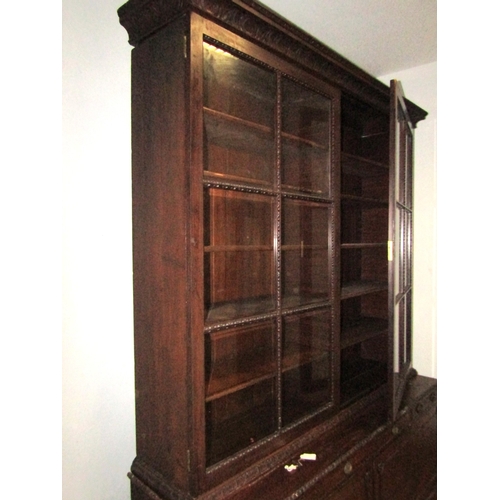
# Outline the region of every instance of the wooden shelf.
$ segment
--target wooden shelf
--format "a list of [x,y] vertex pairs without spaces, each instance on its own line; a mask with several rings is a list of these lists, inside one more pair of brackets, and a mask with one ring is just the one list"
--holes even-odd
[[374,318],[370,317],[363,317],[358,321],[342,326],[341,331],[341,349],[354,345],[383,334],[386,334],[388,330],[388,323],[387,319]]
[[359,156],[347,153],[342,153],[341,158],[343,173],[363,177],[372,177],[382,175],[388,173],[388,165]]
[[300,313],[301,309],[298,308],[304,307],[307,308],[303,311],[306,312],[308,306],[323,307],[321,306],[328,307],[330,304],[328,298],[323,295],[318,296],[304,295],[300,295],[287,295],[283,296],[282,301],[282,307],[284,313],[288,313],[288,309],[295,313],[295,312]]
[[212,378],[207,385],[206,392],[206,402],[208,402],[225,396],[272,378],[276,376],[276,371],[268,371],[273,368],[271,364],[268,367],[264,366],[260,370],[256,370],[251,372],[243,372]]
[[387,242],[385,241],[386,242],[364,243],[342,243],[341,245],[341,249],[345,250],[354,249],[366,249],[379,248],[383,248],[387,247]]
[[387,290],[388,287],[387,282],[371,281],[360,281],[358,282],[348,283],[342,286],[341,291],[341,300],[352,298],[376,292]]
[[255,316],[259,316],[274,310],[276,306],[274,296],[258,298],[236,301],[226,302],[212,305],[207,312],[205,321],[206,325],[211,327],[211,329],[215,328],[220,324],[222,327],[226,322],[241,319],[250,319]]
[[282,245],[281,248],[282,251],[294,251],[315,250],[328,250],[330,246],[326,245],[314,245],[291,244],[287,245]]
[[239,149],[250,152],[254,154],[267,155],[274,149],[274,132],[272,128],[261,124],[249,121],[217,111],[208,108],[204,108],[204,122],[206,130],[206,136],[209,142],[231,149]]
[[231,174],[222,173],[205,170],[203,176],[203,180],[205,184],[219,184],[219,183],[240,185],[243,184],[246,186],[253,187],[258,190],[264,189],[268,191],[272,190],[272,184],[273,183],[251,177],[239,176]]
[[[203,109],[205,118],[209,118],[206,123],[212,124],[223,123],[227,123],[233,126],[242,127],[253,129],[265,134],[273,135],[273,130],[271,127],[251,121],[247,120],[222,112],[209,108],[205,107]],[[229,134],[232,129],[225,129]]]
[[[212,306],[207,313],[206,320],[206,331],[213,331],[227,326],[228,322],[241,319],[245,324],[258,320],[273,317],[276,313],[276,306],[274,297],[250,299],[243,301],[239,301],[227,302]],[[322,295],[316,296],[306,295],[287,295],[282,297],[282,312],[286,315],[305,313],[314,310],[322,310],[331,307],[331,303],[328,296]]]
[[288,184],[282,184],[283,194],[287,195],[287,194],[291,197],[297,197],[302,195],[306,197],[313,197],[320,202],[324,200],[325,201],[330,201],[329,193],[324,191],[318,190],[309,189]]
[[347,203],[355,205],[359,205],[362,208],[388,208],[388,200],[382,200],[374,198],[370,198],[361,196],[350,195],[346,194],[342,194],[341,197],[342,203]]
[[312,349],[308,351],[303,351],[285,356],[282,361],[282,373],[284,373],[291,370],[318,360],[327,358],[329,353],[322,350],[316,350]]
[[[207,385],[205,402],[207,402],[215,400],[246,388],[272,378],[276,376],[276,363],[269,363],[249,372],[242,372],[219,376],[211,377]],[[303,351],[287,355],[282,359],[282,374],[299,367],[328,357],[328,352],[312,349],[307,351]]]
[[247,251],[273,251],[274,248],[273,245],[215,245],[211,246],[205,246],[203,250],[207,253],[216,252],[238,252]]
[[[269,136],[271,139],[274,135],[274,129],[262,124],[247,120],[222,112],[210,108],[204,107],[205,124],[209,127],[214,137],[225,143],[234,145],[236,140],[236,144],[241,142],[238,129],[247,128]],[[290,141],[298,145],[305,146],[320,150],[329,151],[329,145],[325,145],[290,133],[282,132],[281,134],[282,138]],[[229,124],[230,128],[222,128],[218,126],[224,123]],[[257,147],[256,143],[251,140],[252,147]]]
[[[298,145],[307,146],[316,149],[324,151],[329,151],[329,145],[324,145],[315,141],[303,138],[299,136],[284,132],[282,132],[281,135],[283,139],[286,139]],[[286,145],[283,146],[286,147]]]

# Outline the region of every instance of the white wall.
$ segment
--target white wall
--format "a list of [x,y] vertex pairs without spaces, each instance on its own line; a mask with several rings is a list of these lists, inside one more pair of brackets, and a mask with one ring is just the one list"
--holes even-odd
[[68,500],[122,500],[130,497],[127,474],[135,454],[134,418],[131,231],[130,92],[130,50],[127,33],[119,24],[116,10],[123,2],[116,0],[97,1],[65,0],[63,8],[63,135],[64,190],[63,359],[63,499]]
[[[135,455],[133,364],[131,233],[130,160],[130,52],[126,32],[119,24],[116,11],[122,2],[111,0],[90,1],[65,0],[63,8],[63,162],[64,259],[63,280],[64,309],[63,342],[63,500],[124,500],[130,497],[126,474]],[[431,331],[434,325],[433,310],[433,244],[417,251],[423,278],[416,285],[418,321]],[[415,74],[415,89],[422,89],[422,81],[433,78],[431,69],[426,77],[425,68],[419,68],[402,78],[408,97],[433,113],[432,91],[414,93],[411,75]],[[424,373],[432,374],[433,340],[417,336],[416,365]],[[427,154],[427,160],[416,160],[427,186],[432,184],[433,175],[429,150],[418,149],[418,155]],[[423,135],[432,136],[424,127],[432,127],[432,119],[419,126],[417,133],[418,148],[426,142]],[[426,205],[426,195],[416,195],[423,211],[432,218],[433,207]],[[434,238],[432,231],[426,231],[427,238]],[[421,218],[416,224],[425,224]]]
[[11,499],[46,497],[55,499],[60,491],[61,443],[60,389],[61,377],[61,339],[60,270],[61,250],[60,204],[61,184],[60,118],[61,108],[60,55],[61,16],[58,2],[10,2],[2,4],[2,43],[0,47],[2,74],[0,81],[0,325],[0,382],[2,399],[0,415],[2,467],[2,498]]
[[437,377],[437,288],[436,266],[437,262],[437,168],[436,152],[437,130],[437,63],[435,62],[384,76],[379,79],[387,84],[394,78],[401,81],[405,92],[405,96],[428,112],[426,119],[417,124],[415,135],[414,214],[414,310],[413,314],[414,334],[413,365],[421,375]]

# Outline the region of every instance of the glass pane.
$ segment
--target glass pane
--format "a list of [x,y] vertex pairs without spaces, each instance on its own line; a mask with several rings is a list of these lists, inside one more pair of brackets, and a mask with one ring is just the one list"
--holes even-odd
[[275,272],[273,244],[274,197],[210,188],[205,190],[205,285],[206,321],[211,322],[223,321],[257,314],[272,310],[275,306]]
[[411,131],[407,127],[407,131],[406,140],[407,141],[406,148],[407,157],[406,160],[406,168],[407,172],[406,175],[407,179],[407,183],[406,190],[407,188],[406,198],[406,202],[407,206],[411,209],[413,204],[413,173],[412,169],[413,165],[413,136]]
[[400,371],[403,367],[403,365],[400,361],[401,354],[400,353],[400,343],[403,338],[403,333],[401,329],[400,322],[401,315],[400,312],[401,304],[394,303],[394,340],[393,347],[394,345],[393,360],[393,371],[395,375],[399,375]]
[[268,132],[256,128],[252,128],[245,124],[231,121],[209,113],[207,110],[204,115],[205,135],[204,162],[205,169],[218,174],[223,174],[223,178],[230,180],[243,181],[248,181],[262,185],[272,185],[274,174],[274,157],[275,145],[273,136]]
[[286,316],[283,323],[283,356],[282,361],[283,383],[283,424],[287,425],[326,404],[330,401],[331,349],[331,313],[329,309],[324,311]]
[[400,276],[399,280],[400,284],[400,290],[403,292],[408,285],[407,280],[407,243],[408,243],[406,238],[407,234],[407,212],[404,210],[398,208],[397,211],[401,213],[399,214],[400,228],[400,234],[399,241],[400,245],[399,250],[399,266]]
[[406,321],[407,317],[406,312],[406,294],[400,298],[396,311],[397,311],[396,322],[397,320],[398,338],[398,355],[399,359],[398,361],[399,371],[401,371],[405,365],[405,360],[406,354],[405,350],[406,334]]
[[274,133],[276,86],[274,73],[237,57],[219,48],[204,42],[204,115],[205,137],[205,170],[242,179],[249,179],[255,182],[272,183],[274,179]]
[[411,289],[408,289],[404,294],[399,296],[395,302],[394,311],[394,373],[404,375],[407,368],[411,360],[412,317]]
[[330,272],[328,248],[329,250],[329,207],[297,200],[284,199],[283,208],[282,245],[282,279],[283,307],[291,307],[321,301],[329,299],[329,284]]
[[206,403],[206,449],[207,465],[209,466],[243,449],[277,430],[276,392],[275,385],[275,379],[269,379]]
[[399,162],[398,173],[397,196],[397,201],[405,206],[406,202],[406,189],[407,181],[406,177],[407,175],[406,162],[407,158],[406,143],[406,130],[405,132],[406,125],[404,119],[404,114],[401,108],[399,108],[399,112],[400,116],[399,120],[399,131],[400,135],[399,146]]
[[406,299],[406,321],[405,344],[405,363],[411,362],[412,346],[412,290],[410,289],[407,294]]
[[287,79],[283,79],[282,106],[282,142],[283,146],[282,163],[283,187],[287,189],[291,189],[328,196],[330,192],[330,146],[331,100],[317,93]]
[[403,221],[402,212],[397,206],[394,211],[394,253],[393,266],[394,272],[393,276],[394,282],[394,291],[396,295],[402,292],[404,285],[402,278],[402,263],[401,259],[403,249],[402,232]]
[[406,121],[404,112],[398,102],[398,119],[397,128],[399,136],[397,141],[396,172],[396,200],[404,206],[411,208],[412,204],[412,186],[413,182],[412,175],[413,151],[413,137],[411,127]]
[[397,370],[395,372],[401,371],[411,360],[412,315],[411,290],[409,290],[405,295],[401,297],[395,309],[395,329],[397,329],[398,335],[398,350],[397,354],[398,358]]
[[273,377],[276,369],[275,334],[274,322],[267,322],[262,324],[252,325],[210,333],[206,335],[205,358],[206,400],[214,399],[227,393],[234,392],[259,381]]
[[412,244],[412,213],[405,209],[396,206],[395,215],[396,226],[395,241],[395,248],[397,252],[394,265],[395,273],[395,289],[397,293],[401,293],[411,286],[412,280],[411,268],[412,263],[411,260],[412,256],[411,252]]
[[412,247],[413,227],[412,212],[408,211],[406,215],[407,217],[405,241],[406,239],[406,254],[405,265],[406,269],[405,273],[407,286],[412,286]]

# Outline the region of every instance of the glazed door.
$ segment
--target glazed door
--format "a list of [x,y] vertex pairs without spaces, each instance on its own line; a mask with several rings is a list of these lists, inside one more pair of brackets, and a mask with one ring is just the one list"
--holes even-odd
[[242,462],[250,452],[260,453],[260,448],[318,413],[334,411],[336,403],[334,378],[335,358],[333,329],[334,293],[333,281],[334,213],[332,166],[336,152],[333,142],[333,130],[339,107],[338,91],[304,74],[299,73],[276,57],[204,20],[192,41],[193,78],[198,83],[201,99],[194,104],[199,143],[193,146],[193,159],[199,154],[196,171],[201,173],[201,193],[203,255],[200,261],[203,277],[203,329],[196,341],[203,335],[204,369],[204,432],[205,465],[218,473],[220,462],[240,456]]
[[395,417],[399,409],[405,386],[412,364],[411,354],[412,350],[412,253],[413,219],[413,127],[405,104],[403,90],[400,82],[392,79],[391,84],[390,193],[390,211],[388,253],[390,282],[389,299],[389,336],[393,344],[393,367],[391,380],[393,399],[392,416]]

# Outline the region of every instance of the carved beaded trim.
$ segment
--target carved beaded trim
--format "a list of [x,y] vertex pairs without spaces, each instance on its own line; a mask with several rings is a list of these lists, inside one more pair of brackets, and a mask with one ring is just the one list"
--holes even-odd
[[[128,32],[130,45],[137,46],[143,40],[159,30],[176,18],[194,9],[217,19],[235,32],[258,41],[278,54],[298,63],[327,82],[336,84],[352,95],[360,97],[381,111],[388,112],[389,90],[386,86],[338,54],[290,23],[250,0],[241,0],[248,8],[236,4],[230,0],[131,0],[118,10],[121,23]],[[414,123],[424,118],[428,114],[414,104],[407,101]]]
[[[260,465],[249,469],[240,475],[236,476],[233,480],[229,480],[220,487],[216,487],[206,499],[217,499],[222,498],[226,495],[258,478],[264,474],[286,462],[290,457],[304,450],[310,442],[324,433],[326,433],[347,419],[351,418],[359,412],[363,407],[368,406],[380,397],[385,388],[384,387],[372,393],[362,400],[345,409],[328,420],[316,427],[313,432],[302,436],[295,440],[284,450],[273,454]],[[273,434],[239,453],[211,467],[207,472],[209,473],[234,462],[255,449],[273,440],[277,434]],[[330,408],[330,405],[319,410],[314,414],[316,415]],[[299,424],[295,424],[287,428],[287,430],[292,429]],[[361,443],[369,440],[369,436],[368,438]],[[313,484],[306,486],[309,488]]]

